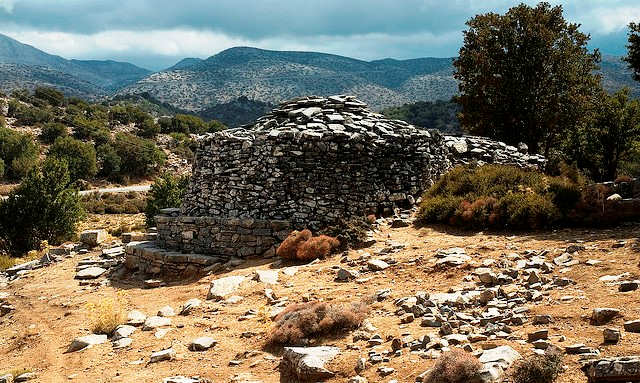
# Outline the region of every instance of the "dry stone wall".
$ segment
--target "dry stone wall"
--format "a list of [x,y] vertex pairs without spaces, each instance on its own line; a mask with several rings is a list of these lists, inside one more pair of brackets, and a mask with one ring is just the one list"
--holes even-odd
[[416,197],[452,166],[473,161],[483,163],[507,163],[522,166],[537,166],[545,162],[540,156],[528,156],[524,150],[476,137],[446,137],[437,132],[417,128],[403,121],[391,120],[368,110],[365,104],[349,96],[307,97],[288,101],[250,125],[205,136],[199,142],[191,181],[179,214],[172,210],[157,218],[159,243],[162,247],[181,251],[240,257],[272,253],[274,248],[290,230],[306,228],[317,229],[341,219],[371,214],[390,215],[395,207],[408,207],[414,203]]

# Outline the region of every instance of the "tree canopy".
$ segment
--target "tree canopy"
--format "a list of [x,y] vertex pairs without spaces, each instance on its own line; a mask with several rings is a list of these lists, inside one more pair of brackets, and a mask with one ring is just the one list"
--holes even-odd
[[455,100],[462,106],[461,125],[472,134],[487,136],[504,141],[509,144],[526,143],[532,152],[542,152],[546,155],[555,147],[565,131],[581,123],[600,86],[599,76],[594,72],[599,68],[600,55],[598,51],[589,52],[587,45],[590,36],[579,31],[579,25],[570,23],[564,19],[562,7],[543,2],[534,7],[522,4],[512,8],[504,15],[490,13],[477,15],[467,22],[468,29],[464,33],[464,43],[454,64],[456,71],[454,76],[459,82],[460,95]]
[[623,59],[628,63],[629,67],[634,73],[634,78],[636,81],[640,81],[640,23],[629,23],[628,45],[627,46],[628,52],[627,56]]

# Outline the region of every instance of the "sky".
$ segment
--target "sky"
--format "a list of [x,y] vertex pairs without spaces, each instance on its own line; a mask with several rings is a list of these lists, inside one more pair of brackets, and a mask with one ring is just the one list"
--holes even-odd
[[[317,51],[368,60],[384,58],[451,57],[456,55],[461,44],[466,20],[479,13],[503,12],[520,2],[501,0],[179,0],[0,0],[0,32],[52,54],[78,59],[111,59],[130,62],[149,69],[158,70],[168,67],[185,57],[205,58],[233,46],[251,46],[265,49]],[[640,0],[567,0],[548,2],[563,5],[566,19],[582,25],[581,30],[592,35],[591,47],[600,49],[603,54],[625,55],[627,26],[630,21],[640,21]],[[538,1],[523,1],[534,6]]]

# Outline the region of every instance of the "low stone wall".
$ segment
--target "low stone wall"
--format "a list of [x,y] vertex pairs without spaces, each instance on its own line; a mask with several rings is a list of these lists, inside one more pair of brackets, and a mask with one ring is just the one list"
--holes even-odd
[[176,250],[187,253],[210,254],[231,257],[245,257],[257,255],[267,255],[271,252],[275,252],[275,246],[284,240],[290,231],[290,225],[288,221],[272,220],[258,220],[250,218],[234,218],[200,217],[160,215],[155,217],[158,233],[158,245],[162,248]]
[[144,241],[140,242],[134,241],[127,244],[125,248],[126,255],[125,260],[125,267],[130,270],[136,270],[146,274],[151,274],[156,275],[161,274],[166,277],[183,278],[198,275],[209,270],[216,270],[221,268],[224,263],[228,261],[228,257],[198,254],[187,254],[167,249],[160,248],[158,243],[154,241]]

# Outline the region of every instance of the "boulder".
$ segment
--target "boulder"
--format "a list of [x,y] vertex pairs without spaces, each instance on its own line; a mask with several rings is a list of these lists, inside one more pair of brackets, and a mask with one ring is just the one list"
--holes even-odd
[[80,241],[84,244],[93,247],[97,246],[106,240],[107,236],[107,232],[101,228],[97,230],[85,230],[80,233]]
[[146,319],[147,318],[145,314],[137,310],[133,310],[128,313],[127,320],[127,324],[134,326],[140,326],[144,324]]
[[170,348],[161,351],[153,352],[150,357],[149,363],[154,363],[167,360],[171,360],[175,358],[175,352],[172,348]]
[[624,327],[625,331],[633,333],[640,333],[640,320],[630,320],[632,321],[628,321],[624,322]]
[[227,277],[220,278],[212,281],[207,299],[220,300],[235,291],[239,288],[240,284],[244,282],[246,278],[243,276],[229,276]]
[[612,308],[595,308],[592,313],[591,322],[595,325],[602,325],[607,323],[616,317],[620,315],[620,310]]
[[134,326],[130,325],[119,325],[114,331],[112,335],[112,340],[117,340],[123,338],[127,338],[131,336],[136,329]]
[[622,382],[635,382],[640,381],[640,356],[625,356],[623,357],[617,357],[589,360],[583,364],[582,369],[588,379],[589,383]]
[[199,337],[195,339],[191,342],[189,346],[189,350],[194,351],[204,351],[212,347],[216,344],[217,344],[217,341],[210,337],[209,337],[203,336],[205,337]]
[[155,329],[159,327],[169,326],[171,323],[171,319],[166,317],[152,316],[153,317],[148,317],[145,321],[143,327],[143,331],[149,331]]
[[318,347],[285,347],[281,364],[280,363],[281,375],[288,376],[292,376],[303,381],[319,381],[333,377],[334,373],[325,368],[325,364],[334,358],[340,353],[340,349],[335,347],[323,346]]
[[95,279],[99,277],[104,274],[107,270],[103,268],[95,266],[90,266],[92,267],[89,267],[79,271],[76,275],[76,279],[86,280],[87,279]]
[[485,350],[479,358],[478,358],[481,363],[486,364],[497,364],[506,369],[517,360],[521,358],[521,356],[519,353],[509,346],[500,346],[492,349]]

